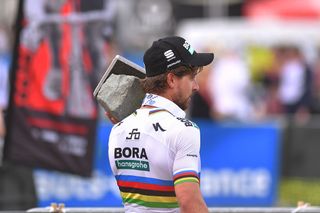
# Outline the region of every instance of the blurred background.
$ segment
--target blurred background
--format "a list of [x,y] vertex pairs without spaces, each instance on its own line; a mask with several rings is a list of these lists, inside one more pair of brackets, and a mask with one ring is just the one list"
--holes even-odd
[[19,210],[47,206],[53,202],[64,203],[69,207],[121,207],[121,200],[107,160],[107,144],[109,132],[112,126],[92,96],[93,91],[115,55],[119,54],[143,67],[142,57],[145,49],[157,38],[169,35],[183,36],[199,52],[215,52],[215,61],[198,75],[200,91],[192,97],[192,105],[187,113],[189,118],[195,121],[201,129],[202,149],[202,164],[201,189],[208,206],[295,206],[299,200],[320,206],[320,166],[318,166],[320,145],[320,1],[314,0],[131,0],[42,0],[35,1],[0,0],[0,157],[0,210]]

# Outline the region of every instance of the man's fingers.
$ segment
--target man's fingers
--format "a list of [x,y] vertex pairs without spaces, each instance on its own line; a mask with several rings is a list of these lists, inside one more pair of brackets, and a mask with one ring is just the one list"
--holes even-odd
[[105,114],[112,123],[115,124],[119,122],[116,118],[111,115],[111,113],[107,112],[105,112]]

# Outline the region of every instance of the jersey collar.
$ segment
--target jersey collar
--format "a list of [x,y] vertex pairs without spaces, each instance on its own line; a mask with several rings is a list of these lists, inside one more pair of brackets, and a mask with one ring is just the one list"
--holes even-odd
[[178,117],[184,118],[186,115],[186,113],[179,107],[173,102],[161,96],[149,93],[147,93],[143,101],[142,106],[146,105],[148,106],[152,106],[165,109],[167,110],[175,116]]

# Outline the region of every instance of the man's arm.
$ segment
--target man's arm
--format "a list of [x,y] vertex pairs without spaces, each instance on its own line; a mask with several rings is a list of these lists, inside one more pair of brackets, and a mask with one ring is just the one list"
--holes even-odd
[[200,187],[200,132],[196,125],[185,119],[181,121],[183,125],[180,131],[174,132],[177,134],[176,139],[174,142],[173,149],[175,152],[175,158],[173,166],[173,177],[175,189],[176,196],[182,213],[203,213],[203,212],[207,213],[208,209],[201,194]]
[[0,138],[4,137],[5,136],[6,130],[4,119],[3,111],[2,110],[0,106]]
[[186,182],[175,185],[175,191],[178,202],[180,207],[181,213],[208,213],[208,209],[205,203],[201,194],[200,188],[198,183],[192,182]]

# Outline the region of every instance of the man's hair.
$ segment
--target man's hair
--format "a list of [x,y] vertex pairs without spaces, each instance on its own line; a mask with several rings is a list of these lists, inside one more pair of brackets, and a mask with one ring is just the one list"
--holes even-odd
[[146,93],[160,94],[162,93],[168,88],[167,79],[168,74],[171,73],[180,78],[187,75],[192,75],[194,76],[202,70],[202,67],[194,67],[184,66],[180,66],[180,67],[170,70],[169,70],[165,73],[151,77],[147,77],[141,80],[141,83],[142,87]]

